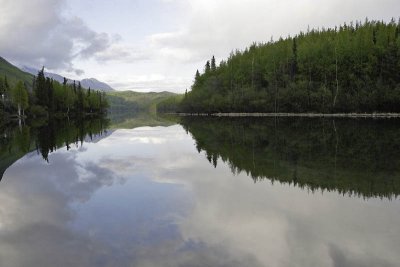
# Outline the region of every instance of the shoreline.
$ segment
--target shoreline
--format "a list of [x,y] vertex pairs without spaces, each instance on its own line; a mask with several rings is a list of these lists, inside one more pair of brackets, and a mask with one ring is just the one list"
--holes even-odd
[[210,113],[212,114],[204,113],[168,113],[171,114],[181,116],[199,116],[222,117],[298,117],[321,118],[400,118],[400,113],[331,113],[327,114],[323,113]]

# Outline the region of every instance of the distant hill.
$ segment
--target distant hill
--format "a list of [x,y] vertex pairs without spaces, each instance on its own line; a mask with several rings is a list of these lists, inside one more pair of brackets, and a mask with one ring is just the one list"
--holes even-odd
[[15,85],[17,81],[21,80],[26,84],[31,87],[32,85],[33,77],[34,76],[29,73],[21,70],[6,60],[4,58],[0,57],[0,76],[5,77],[3,76],[7,76],[7,80],[11,86]]
[[[84,79],[80,81],[82,87],[87,89],[89,88],[101,91],[107,92],[114,91],[114,89],[110,86],[109,85],[94,78],[89,78],[91,79]],[[61,83],[63,83],[64,79],[64,77],[58,74],[47,72],[45,72],[45,76],[57,81]],[[25,66],[24,65],[21,69],[31,74],[35,75],[39,72],[38,71],[37,69]],[[66,77],[67,78],[69,83],[73,83],[73,80]],[[80,80],[76,80],[77,83]]]
[[146,93],[130,91],[114,91],[112,92],[108,92],[107,95],[110,106],[110,111],[128,111],[137,112],[141,111],[150,112],[156,112],[156,108],[157,104],[173,96],[176,96],[177,94],[169,92],[150,92]]

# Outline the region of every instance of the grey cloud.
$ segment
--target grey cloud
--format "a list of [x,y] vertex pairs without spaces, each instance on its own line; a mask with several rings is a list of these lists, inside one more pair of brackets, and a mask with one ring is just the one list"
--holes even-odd
[[348,255],[346,251],[340,248],[339,246],[331,244],[329,247],[329,253],[331,258],[333,262],[333,267],[359,267],[370,266],[391,267],[395,267],[396,264],[389,262],[384,259],[377,259],[367,254],[366,256],[365,254],[359,257],[354,257],[354,255]]
[[75,69],[74,71],[76,75],[80,76],[84,74],[85,73],[84,70],[79,69]]
[[81,75],[83,71],[74,68],[73,61],[78,58],[83,59],[89,59],[108,50],[121,37],[96,32],[88,27],[81,18],[75,17],[67,17],[63,15],[63,9],[66,5],[66,0],[35,0],[31,1],[17,0],[0,0],[0,16],[3,20],[0,24],[0,47],[1,55],[15,63],[22,65],[27,65],[38,67],[43,65],[50,69],[66,70]]
[[132,47],[115,44],[95,55],[96,60],[103,62],[112,61],[117,61],[121,62],[130,63],[138,61],[147,60],[151,59],[151,54],[149,51],[145,51],[142,49],[134,48]]

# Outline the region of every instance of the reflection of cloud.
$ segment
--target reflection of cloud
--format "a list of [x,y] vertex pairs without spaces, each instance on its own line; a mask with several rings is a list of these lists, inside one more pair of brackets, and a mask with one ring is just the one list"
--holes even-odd
[[[265,266],[396,266],[400,259],[396,249],[400,239],[397,227],[400,222],[398,211],[399,201],[390,202],[373,199],[366,201],[354,198],[340,196],[335,193],[309,194],[305,191],[285,185],[272,185],[268,182],[254,183],[244,174],[232,175],[228,166],[219,161],[216,169],[200,154],[195,149],[193,139],[179,126],[151,128],[147,127],[130,130],[116,130],[111,136],[96,143],[85,143],[82,150],[74,149],[68,152],[62,149],[51,154],[50,165],[33,153],[29,154],[10,168],[0,186],[0,265],[9,267],[88,266]],[[160,139],[164,142],[142,142],[139,138]],[[132,138],[136,138],[136,142],[128,142]]]
[[[108,248],[103,244],[86,236],[78,235],[67,226],[75,217],[75,213],[71,208],[74,202],[88,201],[95,191],[102,187],[111,185],[115,177],[113,173],[90,163],[84,166],[77,163],[75,159],[78,150],[67,152],[59,151],[51,154],[51,164],[46,164],[39,155],[33,156],[37,153],[30,153],[7,170],[6,178],[1,185],[0,198],[1,203],[0,210],[0,265],[13,267],[22,266],[91,266],[93,262],[93,257],[100,258]],[[107,264],[103,266],[114,266]]]
[[[400,239],[400,234],[392,232],[388,236],[388,229],[392,229],[393,225],[400,222],[399,216],[392,213],[398,203],[382,203],[378,200],[367,202],[353,198],[340,196],[335,193],[310,194],[300,189],[282,185],[271,185],[267,182],[255,184],[242,173],[235,177],[228,175],[229,167],[221,164],[215,171],[212,166],[202,166],[196,163],[196,168],[189,177],[178,176],[170,177],[177,183],[190,183],[195,199],[194,209],[182,222],[181,230],[185,240],[191,239],[204,242],[209,246],[222,246],[231,253],[249,253],[266,266],[396,266],[400,259],[394,250],[386,248],[394,248]],[[333,257],[331,246],[339,247],[342,258],[348,264],[340,265],[339,259]]]

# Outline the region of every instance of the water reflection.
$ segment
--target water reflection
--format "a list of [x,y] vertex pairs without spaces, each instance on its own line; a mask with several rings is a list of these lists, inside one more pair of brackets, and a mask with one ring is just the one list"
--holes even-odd
[[228,163],[233,173],[245,172],[251,176],[255,182],[265,179],[290,184],[313,191],[318,190],[337,191],[343,194],[354,194],[366,197],[385,197],[390,199],[399,195],[400,191],[400,130],[397,120],[349,120],[282,118],[251,119],[247,118],[201,118],[185,117],[181,122],[185,129],[191,133],[196,142],[196,146],[199,152],[204,150],[208,161],[215,166],[219,158]]
[[[120,129],[113,131],[94,142],[83,142],[80,146],[60,147],[48,155],[48,163],[33,150],[8,168],[0,185],[0,266],[16,267],[87,266],[315,266],[397,266],[400,261],[397,249],[400,239],[397,227],[400,222],[400,201],[375,198],[364,199],[339,195],[336,191],[322,194],[311,194],[302,188],[260,180],[256,183],[243,172],[232,175],[230,166],[219,157],[215,161],[215,167],[206,160],[207,154],[205,150],[198,153],[196,149],[200,139],[192,132],[194,139],[179,125],[164,127],[143,127],[132,129]],[[336,122],[337,132],[340,124]],[[210,128],[209,134],[215,132]]]
[[5,170],[17,160],[27,153],[34,150],[41,154],[44,160],[48,161],[48,154],[55,151],[59,148],[66,147],[68,151],[72,146],[79,147],[85,141],[94,141],[107,135],[107,131],[109,120],[99,116],[98,118],[70,120],[57,120],[53,119],[45,122],[35,121],[23,126],[11,126],[3,128],[0,140],[0,181]]

